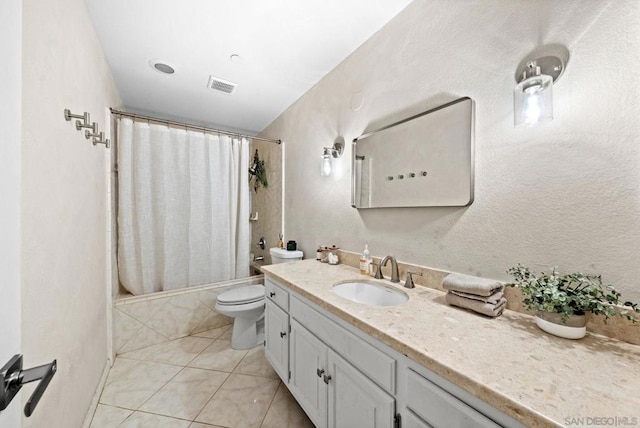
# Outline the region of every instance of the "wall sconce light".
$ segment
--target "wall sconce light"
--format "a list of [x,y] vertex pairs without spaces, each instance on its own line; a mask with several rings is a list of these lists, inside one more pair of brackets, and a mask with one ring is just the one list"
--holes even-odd
[[334,143],[332,147],[323,147],[323,153],[321,157],[321,176],[330,176],[332,171],[332,158],[339,158],[342,156],[344,149],[344,140],[342,137],[338,137]]
[[555,56],[544,56],[536,59],[527,61],[517,70],[516,75],[517,84],[514,90],[514,122],[515,126],[524,125],[534,125],[553,120],[553,83],[559,79],[565,68],[563,61]]

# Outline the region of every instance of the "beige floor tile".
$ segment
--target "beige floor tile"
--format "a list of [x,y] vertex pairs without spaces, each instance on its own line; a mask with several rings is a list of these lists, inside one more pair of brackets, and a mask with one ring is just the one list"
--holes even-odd
[[141,361],[146,360],[154,354],[159,352],[170,343],[170,341],[166,341],[158,344],[135,350],[119,354],[118,357],[127,358],[125,359],[137,360]]
[[229,427],[240,427],[247,428],[260,426],[280,382],[276,380],[259,377],[236,374],[231,374],[222,386],[196,418],[196,422],[201,422]]
[[191,330],[190,334],[195,334],[215,328],[231,325],[234,319],[223,315],[219,313],[212,309],[203,320]]
[[136,333],[133,338],[129,340],[126,344],[117,350],[117,353],[121,354],[132,351],[149,347],[151,346],[169,342],[170,338],[163,335],[145,325],[143,325]]
[[162,416],[140,412],[135,412],[121,424],[118,428],[188,428],[191,423],[190,421],[183,420]]
[[112,367],[110,368],[108,376],[104,385],[108,385],[118,378],[128,373],[139,364],[139,361],[117,357]]
[[233,372],[237,373],[271,378],[274,379],[279,379],[278,375],[265,357],[264,352],[264,346],[259,346],[248,351],[248,352]]
[[192,367],[229,372],[232,372],[240,362],[247,352],[245,351],[233,350],[230,345],[230,341],[224,340],[216,340],[203,351],[192,361],[187,366]]
[[98,404],[90,425],[90,428],[112,428],[116,427],[130,415],[133,413],[132,411],[116,407]]
[[105,387],[100,398],[100,403],[129,409],[136,410],[181,370],[179,366],[148,362],[140,362],[139,364],[126,373],[116,379]]
[[201,337],[213,339],[218,339],[228,328],[229,330],[229,325],[227,325],[220,327],[211,329],[203,332],[197,333],[195,333],[191,336],[200,337]]
[[223,372],[190,368],[184,368],[181,372],[150,398],[140,409],[141,411],[179,418],[193,420],[223,383],[230,374]]
[[231,340],[232,336],[233,326],[231,325],[227,327],[227,328],[223,333],[218,339],[225,340]]
[[201,353],[206,348],[213,343],[212,339],[193,337],[186,337],[172,341],[164,346],[159,351],[148,358],[149,361],[185,366]]
[[286,386],[281,383],[263,421],[261,428],[313,428],[314,425],[296,401]]

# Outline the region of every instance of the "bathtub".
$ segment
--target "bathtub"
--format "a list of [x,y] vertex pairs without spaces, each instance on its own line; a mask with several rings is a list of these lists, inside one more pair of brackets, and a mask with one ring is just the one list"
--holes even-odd
[[232,324],[232,319],[220,314],[215,311],[216,298],[222,292],[245,285],[258,284],[263,284],[263,274],[246,278],[149,294],[137,296],[120,297],[114,302],[113,321],[113,344],[115,354],[123,354],[183,337]]

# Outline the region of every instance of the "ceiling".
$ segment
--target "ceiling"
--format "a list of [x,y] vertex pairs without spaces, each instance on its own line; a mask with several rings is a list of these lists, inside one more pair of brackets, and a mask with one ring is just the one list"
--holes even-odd
[[[85,0],[126,111],[128,111],[256,135],[344,59],[409,4],[411,0],[193,0],[186,1],[166,0]],[[238,84],[232,94],[220,92],[207,87],[210,75]],[[174,74],[163,74],[149,65],[152,60],[159,60],[176,69]],[[231,55],[239,55],[239,60],[232,60]]]

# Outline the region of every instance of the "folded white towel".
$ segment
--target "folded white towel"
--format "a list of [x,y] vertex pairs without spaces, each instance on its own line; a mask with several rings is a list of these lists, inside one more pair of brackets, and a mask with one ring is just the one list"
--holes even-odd
[[448,292],[445,297],[445,300],[448,304],[471,310],[481,314],[493,317],[500,316],[505,309],[507,300],[503,296],[497,304],[491,304],[472,299],[468,299]]
[[445,277],[442,284],[445,290],[454,290],[465,293],[488,297],[500,290],[504,290],[504,284],[494,280],[456,273],[452,273]]
[[468,293],[463,292],[455,290],[449,290],[449,293],[462,297],[475,300],[486,303],[492,304],[496,304],[502,299],[504,294],[504,289],[499,289],[501,290],[495,292],[489,296],[482,296],[474,294]]

